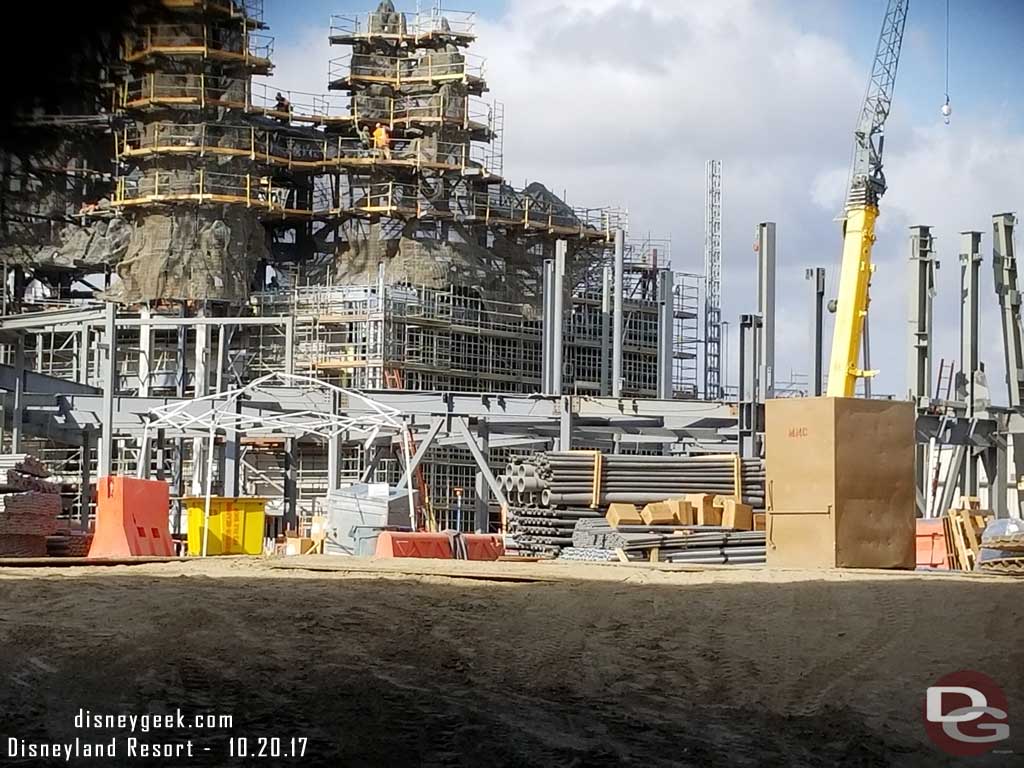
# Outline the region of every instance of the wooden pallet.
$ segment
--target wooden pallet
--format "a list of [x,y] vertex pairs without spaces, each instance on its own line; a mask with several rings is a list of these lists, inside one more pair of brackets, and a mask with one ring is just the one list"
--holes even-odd
[[975,500],[962,497],[961,502],[967,501],[962,508],[949,510],[943,520],[943,528],[946,540],[947,560],[950,570],[974,570],[979,556],[981,535],[991,515],[980,511],[980,504],[975,505]]

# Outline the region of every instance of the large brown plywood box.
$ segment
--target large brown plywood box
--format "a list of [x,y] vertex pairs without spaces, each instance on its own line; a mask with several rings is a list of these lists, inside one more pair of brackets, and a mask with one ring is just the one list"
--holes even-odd
[[915,410],[910,402],[823,397],[778,399],[767,401],[765,440],[767,494],[767,564],[786,567],[915,568]]

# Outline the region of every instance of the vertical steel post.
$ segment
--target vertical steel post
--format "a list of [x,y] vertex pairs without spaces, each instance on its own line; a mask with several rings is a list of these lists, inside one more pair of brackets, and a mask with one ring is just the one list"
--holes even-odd
[[614,249],[614,297],[612,342],[613,346],[612,375],[612,396],[617,398],[622,396],[623,386],[624,311],[624,274],[625,268],[624,233],[621,229],[615,232]]
[[79,383],[85,384],[89,384],[89,372],[90,338],[91,340],[90,326],[86,323],[78,332],[79,339],[77,353],[77,379]]
[[297,466],[295,453],[296,441],[294,437],[286,437],[284,441],[284,507],[285,517],[284,521],[286,530],[297,530],[298,518],[298,507]]
[[825,269],[818,267],[806,270],[805,278],[811,281],[813,296],[811,323],[812,357],[810,369],[811,376],[810,389],[812,396],[821,396],[823,391],[823,317],[825,289]]
[[82,428],[81,439],[81,453],[79,499],[80,508],[79,521],[81,531],[89,531],[90,505],[92,497],[91,490],[90,464],[92,443],[92,434],[90,426],[86,425]]
[[[139,353],[138,376],[139,380],[138,397],[148,397],[150,393],[153,368],[153,346],[154,336],[152,326],[144,322],[139,327]],[[140,318],[144,321],[149,320],[151,316],[151,310],[149,306],[142,306],[140,310]]]
[[961,232],[961,251],[959,256],[961,267],[961,301],[960,305],[961,363],[957,384],[957,395],[966,405],[966,415],[969,419],[975,415],[975,377],[979,367],[979,307],[981,251],[981,232],[973,231]]
[[658,296],[659,308],[657,398],[670,401],[673,397],[673,369],[675,340],[674,335],[674,291],[673,274],[670,269],[659,270]]
[[763,222],[758,225],[758,313],[761,318],[761,341],[758,347],[758,364],[759,398],[762,402],[774,396],[775,370],[775,320],[776,276],[776,226],[774,222]]
[[[996,291],[1001,311],[1001,322],[1004,345],[1004,357],[1008,391],[1008,401],[1011,408],[1020,411],[1022,404],[1022,390],[1024,386],[1024,357],[1022,353],[1020,318],[1021,300],[1017,278],[1017,268],[1014,249],[1014,229],[1017,218],[1011,212],[993,216],[993,267]],[[1015,454],[1018,446],[1014,444]]]
[[[195,328],[194,371],[193,384],[194,398],[199,398],[208,394],[209,373],[208,368],[209,338],[209,326],[205,324],[198,324]],[[212,448],[213,440],[205,437],[195,437],[193,443],[192,495],[197,496],[205,496],[206,492],[206,468],[209,464],[209,459],[204,452]],[[205,319],[206,315],[205,307],[200,309],[196,317]]]
[[600,391],[602,396],[609,396],[611,392],[611,353],[612,291],[613,271],[611,265],[604,265],[602,276],[601,336],[600,383]]
[[759,315],[741,314],[740,327],[740,351],[738,433],[740,455],[749,458],[760,456],[760,451],[762,426],[760,422],[760,403],[759,396],[762,388],[758,379],[762,369],[758,364],[760,357],[758,347],[762,338],[762,319]]
[[552,361],[553,357],[554,297],[554,261],[546,258],[543,263],[542,302],[543,306],[542,341],[542,378],[541,393],[546,394],[553,394],[553,370]]
[[715,401],[723,398],[722,357],[722,340],[723,324],[721,316],[722,248],[722,163],[718,160],[708,160],[706,164],[704,273],[705,283],[704,306],[704,396],[706,400]]
[[932,350],[933,302],[935,292],[935,271],[937,263],[934,257],[933,240],[929,226],[919,225],[911,228],[909,272],[908,277],[908,363],[907,368],[909,397],[919,409],[928,407],[932,396],[932,372],[931,368]]
[[102,440],[99,459],[98,477],[105,477],[111,474],[113,466],[114,428],[114,399],[117,387],[117,345],[116,304],[109,301],[105,303],[104,334],[106,347],[103,389],[102,414]]
[[555,246],[555,265],[554,298],[553,347],[552,363],[553,369],[553,381],[552,394],[559,395],[563,393],[563,372],[564,364],[563,360],[565,325],[565,281],[567,265],[567,242],[563,240],[557,240]]
[[23,332],[18,332],[15,350],[15,378],[14,382],[11,448],[11,453],[19,453],[21,449],[21,444],[23,428],[25,376],[25,336]]
[[[484,474],[478,469],[475,478],[475,513],[474,530],[479,533],[487,533],[489,529],[490,518],[489,503],[489,496],[490,490]],[[476,441],[480,452],[485,459],[490,456],[489,447],[489,431],[487,421],[483,419],[478,419],[476,427]]]

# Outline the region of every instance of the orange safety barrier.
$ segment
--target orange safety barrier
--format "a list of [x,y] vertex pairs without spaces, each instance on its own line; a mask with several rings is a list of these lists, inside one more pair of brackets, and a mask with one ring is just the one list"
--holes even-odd
[[496,561],[505,554],[503,539],[502,535],[480,534],[462,534],[461,538],[465,541],[468,560],[485,561]]
[[444,533],[404,532],[382,531],[378,537],[375,558],[425,558],[452,559],[453,555],[450,537]]
[[942,519],[917,519],[916,524],[916,564],[918,568],[948,569],[946,542]]
[[116,476],[100,477],[97,482],[97,504],[95,532],[89,552],[90,558],[106,558],[132,556],[174,556],[174,551],[168,528],[169,496],[167,482]]

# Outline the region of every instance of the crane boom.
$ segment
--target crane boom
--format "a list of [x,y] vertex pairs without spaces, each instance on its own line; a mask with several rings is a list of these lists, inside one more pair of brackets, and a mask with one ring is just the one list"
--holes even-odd
[[855,133],[854,151],[844,215],[844,242],[827,392],[830,397],[850,397],[854,395],[857,379],[875,374],[858,368],[861,338],[868,307],[868,287],[872,270],[871,259],[875,222],[879,213],[878,203],[886,189],[882,158],[884,147],[884,127],[890,111],[904,32],[909,0],[889,0],[877,46],[870,79]]

